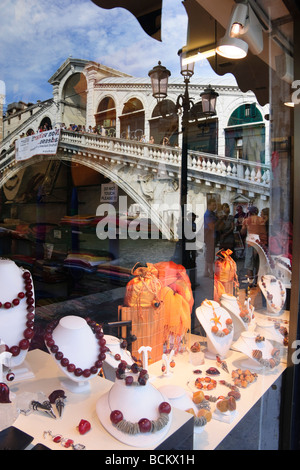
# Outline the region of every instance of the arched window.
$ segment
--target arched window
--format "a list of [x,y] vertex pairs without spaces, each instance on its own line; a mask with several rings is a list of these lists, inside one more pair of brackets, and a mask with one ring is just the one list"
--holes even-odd
[[87,92],[87,82],[84,74],[80,73],[75,73],[69,77],[64,86],[64,89],[62,94],[63,108],[63,121],[67,126],[71,124],[81,125],[85,125],[86,121],[86,114]]
[[46,131],[52,129],[52,125],[51,121],[49,117],[44,117],[40,123],[39,128],[39,130],[44,131]]
[[116,108],[114,100],[110,97],[104,97],[100,102],[97,109],[97,113],[95,115],[96,126],[104,129],[105,134],[113,138],[116,134]]
[[133,98],[125,103],[122,111],[122,115],[120,116],[121,126],[120,125],[121,138],[124,138],[136,140],[140,140],[145,131],[145,114],[142,102],[138,98]]
[[230,116],[227,127],[225,130],[225,152],[226,156],[234,158],[263,163],[265,163],[265,126],[261,112],[257,108],[255,103],[250,103],[239,106]]
[[176,111],[176,106],[171,100],[165,99],[156,105],[152,113],[150,124],[150,136],[153,137],[155,143],[162,144],[164,137],[168,137],[170,145],[174,146],[178,145],[178,117]]
[[191,150],[199,151],[207,153],[216,154],[218,153],[218,121],[217,117],[207,118],[203,118],[202,102],[200,101],[194,104],[192,116],[191,114],[190,118],[189,131],[188,148]]

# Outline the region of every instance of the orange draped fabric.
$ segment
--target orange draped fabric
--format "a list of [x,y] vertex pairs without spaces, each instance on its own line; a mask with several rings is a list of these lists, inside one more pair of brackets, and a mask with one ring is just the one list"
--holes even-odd
[[190,311],[191,313],[194,302],[194,299],[190,280],[185,268],[181,265],[176,264],[172,261],[167,262],[161,262],[154,265],[158,272],[158,277],[162,284],[162,286],[168,286],[176,293],[180,294],[186,301],[190,307]]
[[[162,352],[161,341],[165,344],[169,343],[172,336],[174,345],[178,349],[184,335],[191,327],[191,313],[194,301],[190,280],[184,267],[171,261],[153,264],[149,263],[145,266],[136,266],[132,269],[132,273],[135,277],[127,283],[124,301],[124,307],[121,308],[123,320],[128,319],[132,319],[132,333],[137,336],[138,342],[133,343],[133,347],[135,351],[138,344],[146,346],[151,346],[156,352],[150,355],[152,360],[158,360],[157,355]],[[163,323],[163,341],[161,334],[161,326]],[[157,341],[161,342],[158,348]]]
[[237,273],[237,269],[235,261],[231,257],[232,252],[229,248],[228,250],[220,250],[217,254],[217,259],[215,262],[214,287],[214,300],[218,301],[223,293],[227,293],[233,296],[237,290],[239,285],[238,280]]

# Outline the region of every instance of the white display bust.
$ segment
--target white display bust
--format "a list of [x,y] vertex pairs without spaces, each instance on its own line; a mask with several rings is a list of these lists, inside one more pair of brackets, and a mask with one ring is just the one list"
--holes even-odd
[[[223,308],[222,308],[218,302],[206,299],[206,300],[202,302],[201,306],[196,309],[196,315],[200,323],[203,327],[207,336],[207,349],[205,352],[206,357],[211,358],[215,358],[218,354],[223,360],[227,355],[233,340],[233,335],[234,331],[232,319],[228,312]],[[212,329],[216,325],[220,333],[224,330],[231,330],[226,334],[219,336],[211,331]],[[231,326],[227,324],[231,321]]]
[[[256,360],[253,355],[253,351],[261,351],[261,360],[267,363],[270,359],[274,359],[273,352],[276,348],[266,339],[262,338],[262,341],[258,342],[257,341],[258,334],[253,332],[243,332],[240,337],[238,341],[234,345],[235,349],[236,349],[244,354],[249,357],[243,363],[243,367],[250,368],[256,370],[260,370],[264,369],[266,371],[273,369],[263,363]],[[277,355],[276,361],[280,362],[279,355]],[[274,364],[273,367],[277,367]],[[281,351],[277,350],[279,352]]]
[[[222,294],[220,300],[220,305],[226,309],[230,315],[233,321],[234,327],[234,333],[233,340],[236,341],[239,337],[242,332],[250,329],[255,328],[253,314],[254,316],[254,309],[246,299],[243,307],[235,296],[227,294]],[[247,315],[243,319],[241,315],[242,313],[242,308],[248,311]]]
[[[99,348],[98,341],[92,330],[84,318],[71,315],[60,319],[59,323],[53,331],[52,335],[56,345],[63,354],[70,362],[83,370],[88,369],[96,362],[99,354]],[[55,355],[53,353],[52,356],[68,380],[62,380],[64,386],[75,393],[84,392],[89,389],[89,380],[96,376],[98,372],[92,375],[88,379],[82,376],[76,377],[74,373],[68,372],[67,368],[62,366],[59,360],[55,359]],[[50,348],[48,348],[50,353]]]
[[106,354],[106,358],[103,364],[103,369],[104,375],[107,380],[115,381],[115,370],[118,366],[119,360],[114,358],[116,354],[120,356],[121,360],[125,360],[130,366],[134,362],[130,353],[127,349],[121,348],[121,341],[116,337],[109,335],[105,335],[104,337],[106,341],[106,345],[109,350]]

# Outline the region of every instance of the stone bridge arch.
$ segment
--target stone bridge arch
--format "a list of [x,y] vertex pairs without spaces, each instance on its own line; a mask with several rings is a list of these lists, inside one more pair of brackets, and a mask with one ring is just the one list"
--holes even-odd
[[[112,161],[104,157],[100,157],[96,158],[90,154],[86,156],[79,155],[71,152],[65,153],[64,151],[61,155],[59,152],[59,158],[86,166],[100,173],[114,183],[121,189],[136,203],[140,206],[142,212],[146,212],[151,220],[159,229],[164,237],[168,239],[173,238],[173,232],[164,220],[162,212],[156,209],[140,190],[140,184],[138,180],[134,182],[131,177],[129,179],[127,174],[131,173],[131,167],[130,166],[120,162]],[[132,173],[135,174],[136,169]]]
[[165,239],[173,238],[173,232],[163,218],[162,212],[157,209],[157,205],[153,206],[148,198],[144,195],[140,189],[140,183],[137,179],[134,185],[132,179],[128,177],[131,167],[123,163],[113,162],[104,157],[96,158],[90,154],[84,156],[70,150],[68,151],[58,150],[57,155],[38,155],[24,161],[11,164],[2,174],[0,185],[1,188],[11,179],[21,171],[23,172],[27,167],[33,166],[39,163],[47,161],[66,161],[86,166],[100,173],[114,183],[121,189],[136,203],[140,206],[142,212],[146,212],[151,222],[157,226]]

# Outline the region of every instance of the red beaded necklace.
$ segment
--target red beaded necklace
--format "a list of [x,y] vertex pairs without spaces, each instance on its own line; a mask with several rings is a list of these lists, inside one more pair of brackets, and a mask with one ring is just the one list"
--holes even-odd
[[99,349],[99,353],[98,358],[93,365],[89,368],[83,370],[72,363],[70,363],[69,359],[64,356],[63,352],[60,351],[53,338],[53,331],[57,325],[59,321],[58,320],[50,323],[47,327],[44,337],[45,342],[50,351],[54,356],[56,360],[60,362],[61,366],[66,368],[69,373],[73,373],[77,377],[81,377],[87,378],[97,373],[101,368],[106,357],[106,352],[108,348],[106,346],[106,341],[102,330],[102,326],[98,324],[94,321],[89,318],[85,318],[86,321],[92,330],[95,336],[98,341]]
[[24,298],[26,294],[24,292],[20,292],[17,296],[18,297],[14,298],[10,303],[9,301],[2,303],[0,301],[0,308],[9,309],[14,307],[15,306],[19,305],[20,301],[20,300]]
[[4,302],[3,305],[0,301],[0,308],[9,309],[15,307],[19,305],[20,301],[26,297],[27,309],[27,314],[26,316],[27,320],[26,324],[26,328],[23,333],[23,339],[16,345],[10,347],[5,345],[7,351],[11,353],[15,357],[19,355],[22,350],[28,350],[30,346],[31,341],[34,335],[33,327],[34,325],[35,309],[34,305],[35,305],[31,275],[29,271],[24,271],[23,276],[24,282],[25,292],[20,292],[15,299],[10,302]]

